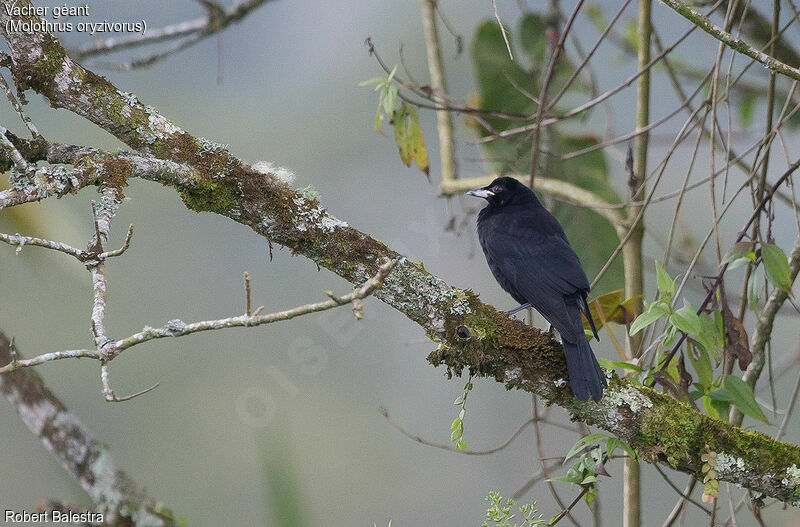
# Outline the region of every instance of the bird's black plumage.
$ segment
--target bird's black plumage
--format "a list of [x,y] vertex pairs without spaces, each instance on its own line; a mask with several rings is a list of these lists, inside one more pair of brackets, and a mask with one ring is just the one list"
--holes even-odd
[[521,304],[529,303],[560,333],[564,347],[571,389],[580,400],[587,400],[590,396],[596,401],[600,400],[606,380],[584,334],[581,312],[588,318],[596,338],[597,332],[586,301],[589,290],[589,283],[577,256],[570,245],[560,224],[540,203],[534,192],[514,178],[503,177],[495,179],[489,186],[471,190],[469,194],[488,200],[488,205],[480,211],[477,222],[478,238],[492,273],[502,288]]

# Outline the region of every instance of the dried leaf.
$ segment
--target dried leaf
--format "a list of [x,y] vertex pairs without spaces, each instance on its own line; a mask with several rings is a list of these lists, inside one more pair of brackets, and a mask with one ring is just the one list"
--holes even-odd
[[404,103],[394,112],[392,118],[393,122],[395,139],[399,150],[402,162],[408,166],[410,166],[412,160],[416,162],[420,170],[423,171],[429,178],[429,164],[427,151],[421,130],[417,113],[415,108]]
[[688,399],[689,387],[691,386],[693,378],[691,374],[687,370],[685,366],[684,354],[681,354],[677,366],[680,379],[680,389],[684,397]]
[[725,335],[724,353],[729,356],[732,360],[738,360],[740,370],[745,371],[752,359],[752,354],[749,348],[749,339],[745,328],[741,320],[735,317],[726,302],[721,305]]

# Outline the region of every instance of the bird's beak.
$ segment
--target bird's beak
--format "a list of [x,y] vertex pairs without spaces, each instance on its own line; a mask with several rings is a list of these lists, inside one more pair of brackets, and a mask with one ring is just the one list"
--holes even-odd
[[495,195],[492,191],[484,187],[480,187],[478,188],[472,189],[466,192],[466,194],[477,197],[487,199]]

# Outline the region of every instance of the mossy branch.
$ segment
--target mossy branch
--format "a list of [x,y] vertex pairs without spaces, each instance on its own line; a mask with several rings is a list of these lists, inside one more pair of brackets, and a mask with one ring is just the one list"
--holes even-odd
[[[224,147],[190,135],[148,106],[70,60],[55,39],[48,35],[5,34],[14,62],[12,69],[17,87],[34,89],[46,97],[53,107],[65,108],[82,115],[141,152],[176,163],[185,169],[167,176],[152,174],[151,178],[178,189],[187,208],[221,214],[255,230],[270,242],[278,243],[354,283],[364,283],[387,258],[398,263],[376,296],[419,324],[440,347],[427,358],[432,365],[445,365],[450,373],[459,373],[466,367],[474,374],[493,378],[509,387],[529,391],[565,408],[574,418],[607,430],[636,447],[646,461],[666,463],[676,469],[702,478],[700,455],[710,449],[718,453],[718,480],[730,482],[785,502],[800,504],[798,471],[800,447],[774,440],[765,435],[746,431],[708,417],[667,396],[615,377],[600,403],[578,401],[562,381],[567,376],[562,347],[545,333],[519,324],[478,299],[471,291],[454,287],[374,239],[330,215],[311,193],[294,190],[273,173],[262,173],[231,155]],[[115,166],[115,174],[136,175],[123,163]],[[0,27],[4,27],[8,15],[0,9]]]
[[[139,487],[123,472],[116,467],[106,446],[91,435],[73,413],[68,410],[57,397],[47,389],[39,375],[32,369],[26,369],[0,375],[0,392],[13,403],[23,421],[87,493],[103,515],[103,525],[116,526],[145,525],[157,527],[169,527],[181,524],[171,511],[155,500]],[[0,331],[0,362],[5,363],[17,359],[17,353],[11,349],[10,342],[4,334]]]
[[751,46],[740,38],[734,36],[715,24],[711,20],[680,0],[660,0],[665,4],[687,19],[695,25],[735,51],[743,54],[757,61],[770,70],[796,80],[800,80],[800,69],[786,64],[771,56]]

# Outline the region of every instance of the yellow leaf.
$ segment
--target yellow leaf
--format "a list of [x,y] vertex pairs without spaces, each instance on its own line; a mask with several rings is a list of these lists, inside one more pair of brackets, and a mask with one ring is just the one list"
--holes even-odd
[[429,177],[429,164],[427,151],[419,123],[418,116],[415,108],[404,103],[393,113],[394,136],[399,149],[401,160],[406,166],[410,166],[411,161],[415,161],[420,169]]

